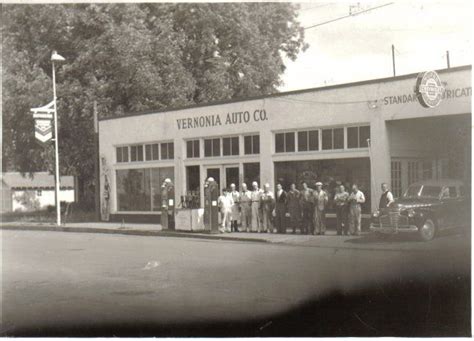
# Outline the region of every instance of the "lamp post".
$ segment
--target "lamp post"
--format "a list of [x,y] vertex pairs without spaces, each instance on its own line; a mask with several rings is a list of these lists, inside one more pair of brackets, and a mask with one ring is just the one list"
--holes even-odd
[[55,67],[55,62],[62,62],[66,60],[55,51],[54,50],[51,57],[52,67],[53,91],[54,113],[54,127],[55,157],[55,199],[57,219],[57,225],[60,226],[61,224],[61,215],[59,194],[60,192],[60,185],[59,162],[58,135],[58,124],[57,105],[56,90]]

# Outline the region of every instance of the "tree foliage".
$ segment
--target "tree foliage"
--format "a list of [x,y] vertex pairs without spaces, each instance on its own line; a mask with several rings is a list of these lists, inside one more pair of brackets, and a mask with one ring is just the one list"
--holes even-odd
[[304,32],[298,22],[296,6],[290,3],[183,3],[171,4],[145,3],[141,4],[118,4],[4,5],[2,29],[3,37],[3,161],[3,170],[33,171],[51,169],[52,146],[44,147],[35,142],[30,108],[46,104],[52,99],[50,54],[55,49],[67,59],[57,70],[57,84],[61,172],[92,179],[93,170],[93,102],[97,102],[100,116],[119,115],[128,112],[157,109],[232,98],[273,93],[281,83],[280,77],[285,69],[283,58],[295,59],[300,51],[305,49]]

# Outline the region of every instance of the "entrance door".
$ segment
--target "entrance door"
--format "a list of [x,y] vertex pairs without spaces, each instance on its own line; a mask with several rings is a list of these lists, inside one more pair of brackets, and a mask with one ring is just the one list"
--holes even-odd
[[213,177],[217,184],[218,184],[219,191],[220,193],[221,188],[220,169],[219,167],[214,167],[216,168],[207,168],[207,174],[206,179],[210,178],[208,177]]
[[239,167],[237,166],[224,166],[225,181],[224,185],[226,188],[230,188],[231,183],[235,184],[237,190],[239,190]]

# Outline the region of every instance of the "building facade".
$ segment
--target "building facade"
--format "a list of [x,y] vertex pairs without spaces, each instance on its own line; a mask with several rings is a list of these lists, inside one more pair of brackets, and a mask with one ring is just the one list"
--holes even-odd
[[100,155],[102,166],[101,187],[102,209],[108,210],[112,219],[160,221],[161,186],[165,178],[170,178],[175,185],[176,203],[180,206],[203,207],[205,180],[210,176],[214,177],[221,188],[256,181],[261,185],[268,182],[273,189],[278,181],[287,189],[293,181],[299,187],[303,181],[313,186],[316,181],[322,181],[331,194],[338,182],[349,186],[356,182],[368,199],[364,209],[365,214],[376,206],[380,192],[380,185],[384,182],[390,184],[396,197],[401,195],[408,185],[421,179],[446,177],[457,178],[470,182],[471,66],[438,70],[439,82],[428,73],[423,80],[416,74],[282,93],[261,97],[121,116],[103,119],[99,123]]

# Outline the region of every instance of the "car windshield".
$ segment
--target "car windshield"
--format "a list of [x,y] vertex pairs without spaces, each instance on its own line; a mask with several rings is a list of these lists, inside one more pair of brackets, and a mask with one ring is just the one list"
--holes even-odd
[[438,198],[441,190],[441,187],[437,186],[431,186],[423,185],[425,186],[417,185],[413,185],[409,187],[405,193],[404,197],[408,198],[413,197],[421,197]]

